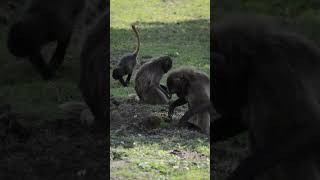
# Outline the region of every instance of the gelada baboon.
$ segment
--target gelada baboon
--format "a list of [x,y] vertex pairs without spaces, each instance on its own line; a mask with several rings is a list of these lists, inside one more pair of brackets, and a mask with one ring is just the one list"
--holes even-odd
[[[320,116],[319,112],[320,88],[320,49],[311,41],[298,34],[287,31],[261,18],[245,17],[225,19],[220,23],[213,23],[211,40],[215,57],[213,61],[213,81],[211,85],[213,104],[221,118],[217,122],[225,120],[232,129],[233,124],[240,125],[238,132],[248,129],[251,154],[247,160],[242,163],[229,179],[246,180],[254,179],[259,180],[282,180],[286,179],[295,180],[316,180],[320,178],[319,150],[314,147],[319,147],[319,133]],[[212,131],[213,138],[216,132]]]
[[[130,80],[132,75],[132,73],[137,61],[137,56],[139,52],[140,46],[140,40],[138,32],[136,29],[135,25],[132,25],[132,29],[134,32],[136,36],[137,40],[137,45],[136,50],[132,53],[127,54],[123,56],[117,66],[118,67],[113,70],[113,74],[112,75],[115,80],[119,80],[119,81],[124,87],[128,86]],[[126,81],[123,80],[123,76],[125,76],[127,75]]]
[[98,19],[98,22],[89,29],[86,39],[84,42],[80,59],[81,62],[79,87],[82,93],[84,99],[87,104],[92,112],[95,118],[95,124],[103,130],[107,128],[108,123],[107,119],[108,97],[108,72],[109,44],[109,33],[108,28],[110,20],[109,19],[109,13],[105,13],[102,17]]
[[[208,76],[204,73],[190,68],[179,69],[174,71],[170,73],[167,79],[167,84],[168,90],[170,94],[176,94],[179,98],[170,105],[168,115],[171,119],[176,107],[186,104],[188,104],[190,110],[206,104],[210,104],[210,80]],[[181,124],[186,120],[190,123],[200,128],[205,134],[210,134],[210,114],[208,110],[198,113],[193,117],[189,119],[184,117],[180,121]]]
[[[7,45],[10,52],[17,57],[21,57],[28,58],[29,60],[45,80],[51,79],[55,75],[55,71],[63,62],[67,47],[68,47],[72,33],[73,26],[78,16],[85,6],[85,0],[56,0],[52,1],[40,0],[31,0],[29,3],[25,12],[20,19],[13,23],[9,31]],[[57,46],[53,55],[48,65],[41,54],[42,47],[52,41],[57,41]]]
[[135,80],[135,90],[141,101],[145,103],[152,104],[166,104],[170,101],[169,100],[171,97],[168,93],[166,86],[160,84],[160,79],[161,81],[162,76],[170,70],[172,66],[172,59],[168,56],[160,56],[160,57],[153,59],[149,62],[146,63],[141,66],[136,75]]

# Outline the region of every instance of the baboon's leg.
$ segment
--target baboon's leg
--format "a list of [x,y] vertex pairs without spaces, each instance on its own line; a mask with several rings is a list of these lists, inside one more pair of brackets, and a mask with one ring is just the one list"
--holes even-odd
[[200,114],[197,116],[198,121],[197,119],[198,124],[196,124],[202,131],[203,132],[207,134],[208,136],[210,133],[210,116],[209,112],[205,112]]
[[39,52],[33,54],[29,59],[29,60],[33,65],[35,68],[41,75],[44,80],[48,80],[51,79],[54,74],[51,68],[47,65],[39,51]]
[[58,40],[57,48],[56,48],[55,52],[50,61],[50,67],[54,70],[55,70],[63,63],[66,52],[66,50],[70,42],[71,37],[72,33],[72,31],[70,31],[66,36],[63,40]]
[[188,103],[184,98],[180,98],[178,99],[171,104],[170,104],[168,113],[168,117],[171,119],[173,115],[174,111],[175,108],[179,106],[181,106],[187,103]]
[[214,119],[217,119],[221,117],[222,116],[218,113],[216,111],[213,107],[210,102],[208,103],[202,104],[195,107],[193,107],[191,108],[189,104],[189,110],[184,114],[180,120],[180,122],[184,122],[188,121],[188,119],[197,114],[203,113],[209,111],[212,115]]
[[169,100],[168,99],[164,93],[160,90],[161,89],[157,87],[153,87],[149,89],[146,93],[144,99],[146,103],[155,104],[164,104],[168,103]]
[[128,85],[132,75],[132,73],[131,73],[129,74],[128,75],[126,81],[126,85]]

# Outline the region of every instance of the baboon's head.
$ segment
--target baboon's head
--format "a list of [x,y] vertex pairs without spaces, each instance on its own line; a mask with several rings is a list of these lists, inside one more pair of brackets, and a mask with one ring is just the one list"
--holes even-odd
[[116,80],[118,80],[123,77],[123,71],[119,68],[117,68],[113,70],[112,77]]
[[189,83],[187,79],[182,73],[177,72],[173,72],[168,76],[167,81],[167,85],[169,93],[170,94],[177,94],[178,97],[185,97],[187,94],[188,93],[187,90]]
[[162,69],[164,72],[165,73],[167,73],[172,67],[172,59],[168,56],[162,56],[158,58],[159,61],[161,65]]

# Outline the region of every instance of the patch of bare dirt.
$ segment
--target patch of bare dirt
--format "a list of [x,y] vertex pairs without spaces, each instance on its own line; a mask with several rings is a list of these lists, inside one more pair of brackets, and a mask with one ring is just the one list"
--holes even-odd
[[[155,108],[155,106],[141,103],[137,101],[135,96],[133,96],[127,100],[123,101],[117,100],[112,97],[110,101],[110,130],[117,130],[117,132],[126,131],[133,131],[139,132],[142,130],[150,130],[159,128],[162,122],[171,122],[167,115],[168,105],[159,106]],[[178,119],[182,116],[186,109],[186,107],[177,107],[172,123],[174,127],[177,123]]]
[[14,115],[5,115],[1,112],[0,135],[0,179],[13,180],[20,178],[28,180],[37,180],[45,179],[49,180],[68,179],[108,179],[107,169],[108,147],[106,147],[107,139],[105,133],[97,132],[85,126],[81,125],[78,120],[69,120],[63,119],[44,123],[36,127],[28,127],[21,125]]

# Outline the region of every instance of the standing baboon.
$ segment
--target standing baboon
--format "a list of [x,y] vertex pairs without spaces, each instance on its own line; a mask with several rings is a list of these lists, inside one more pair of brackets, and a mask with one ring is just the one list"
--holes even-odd
[[161,81],[162,76],[170,70],[172,66],[172,59],[168,56],[162,56],[157,58],[156,58],[142,65],[138,71],[135,78],[135,90],[141,101],[145,103],[152,104],[164,104],[168,103],[170,98],[171,98],[166,87],[165,86],[160,84],[160,79]]
[[[200,107],[204,105],[210,104],[210,81],[209,77],[205,74],[199,71],[194,70],[190,68],[183,68],[170,73],[167,79],[167,86],[170,94],[176,94],[179,98],[171,104],[170,103],[168,115],[171,119],[176,107],[186,104],[188,104],[190,111],[194,108]],[[209,109],[205,111],[197,113],[195,116],[189,119],[181,119],[180,122],[181,123],[186,120],[196,126],[200,128],[205,134],[210,134],[210,116]]]
[[[140,40],[139,35],[135,27],[135,25],[132,25],[132,28],[136,36],[137,40],[137,45],[136,50],[132,53],[127,54],[121,58],[119,63],[117,67],[113,70],[113,74],[112,75],[115,80],[119,80],[119,81],[124,87],[128,86],[130,80],[132,75],[132,73],[137,61],[137,56],[139,52],[140,46]],[[123,76],[124,76],[127,75],[127,77],[126,81],[123,80]]]
[[[212,30],[212,37],[213,53],[217,55],[213,62],[213,79],[212,90],[214,107],[222,117],[216,121],[229,120],[229,126],[233,126],[233,123],[243,125],[239,130],[248,129],[251,154],[248,159],[241,164],[232,178],[236,180],[248,180],[253,179],[258,180],[282,180],[286,179],[295,180],[318,180],[320,171],[320,155],[318,150],[319,144],[319,135],[318,130],[320,122],[319,106],[320,94],[320,48],[300,35],[283,30],[272,24],[264,23],[264,19],[244,17],[240,18],[224,19],[222,24],[214,24]],[[213,138],[216,132],[212,131]]]
[[[83,9],[85,5],[85,0],[56,0],[52,1],[40,0],[31,0],[25,12],[17,22],[13,23],[9,30],[7,45],[10,52],[15,56],[28,58],[38,72],[42,75],[43,79],[47,80],[54,77],[55,71],[63,62],[67,47],[68,47],[72,33],[73,27],[77,17]],[[42,47],[52,41],[57,41],[57,47],[48,65],[41,54]]]
[[105,129],[107,125],[108,91],[108,79],[107,75],[108,73],[109,43],[108,39],[109,35],[108,29],[109,23],[109,13],[107,13],[102,17],[98,21],[89,31],[86,39],[83,46],[81,56],[81,64],[80,81],[79,86],[86,104],[87,103],[95,118],[96,123],[100,128]]

